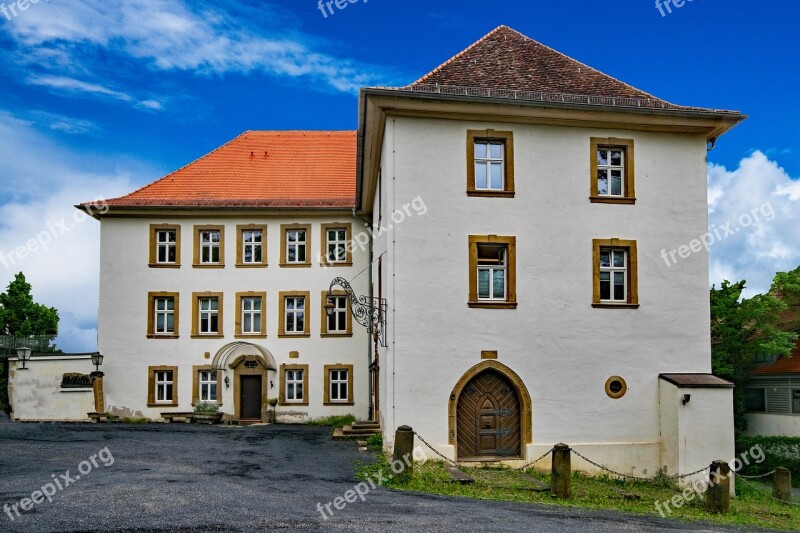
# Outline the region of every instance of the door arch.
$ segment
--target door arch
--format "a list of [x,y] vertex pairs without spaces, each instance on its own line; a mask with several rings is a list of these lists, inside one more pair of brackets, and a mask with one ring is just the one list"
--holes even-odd
[[500,459],[516,457],[524,458],[525,444],[532,443],[532,409],[530,396],[522,380],[509,368],[495,360],[481,362],[465,373],[456,385],[450,397],[449,408],[449,443],[456,446],[456,459],[475,458]]

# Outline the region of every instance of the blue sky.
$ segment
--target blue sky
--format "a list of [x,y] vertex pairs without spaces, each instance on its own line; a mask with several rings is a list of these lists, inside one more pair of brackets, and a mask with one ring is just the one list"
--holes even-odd
[[[4,287],[19,269],[29,275],[37,299],[62,311],[61,347],[70,351],[94,349],[97,291],[98,223],[74,220],[71,204],[123,194],[178,168],[249,129],[355,129],[357,125],[357,87],[364,85],[402,85],[413,81],[502,23],[634,86],[674,103],[740,110],[751,118],[724,137],[710,154],[709,185],[712,223],[722,224],[769,202],[775,216],[712,248],[711,280],[748,278],[753,291],[767,289],[774,273],[800,264],[797,212],[800,205],[800,106],[795,102],[800,79],[795,25],[800,18],[800,2],[761,3],[732,0],[693,0],[663,17],[652,0],[518,2],[359,0],[324,18],[315,0],[189,2],[180,0],[43,0],[0,20],[0,254],[0,282]],[[23,257],[12,253],[17,246],[51,228],[54,242]]]

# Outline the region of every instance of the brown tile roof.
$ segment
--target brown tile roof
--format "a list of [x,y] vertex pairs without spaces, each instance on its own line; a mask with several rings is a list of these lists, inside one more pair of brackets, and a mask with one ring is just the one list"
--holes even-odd
[[506,26],[500,26],[443,64],[410,85],[402,88],[394,88],[398,91],[424,92],[465,96],[485,96],[554,102],[683,110],[719,111],[675,105],[629,85],[550,48]]
[[262,208],[293,207],[350,208],[355,205],[357,135],[355,131],[248,131],[194,162],[128,195],[105,201],[111,207],[245,207]]

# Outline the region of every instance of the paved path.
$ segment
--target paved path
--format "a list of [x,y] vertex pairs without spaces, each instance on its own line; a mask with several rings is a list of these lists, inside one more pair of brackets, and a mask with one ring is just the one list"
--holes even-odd
[[0,505],[17,503],[52,480],[55,473],[63,487],[67,469],[70,485],[19,518],[0,514],[0,531],[26,532],[135,531],[246,531],[280,529],[291,531],[443,531],[598,532],[737,531],[712,527],[689,526],[679,522],[607,512],[568,509],[552,506],[493,502],[391,491],[379,488],[325,521],[316,506],[331,501],[359,483],[353,476],[355,461],[368,461],[368,456],[357,451],[355,444],[331,441],[328,429],[305,426],[280,426],[232,428],[156,424],[139,426],[108,425],[4,424],[0,425]]

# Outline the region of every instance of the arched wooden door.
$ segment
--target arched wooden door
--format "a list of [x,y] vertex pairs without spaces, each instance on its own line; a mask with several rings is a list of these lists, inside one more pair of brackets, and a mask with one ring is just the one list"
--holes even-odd
[[458,399],[457,410],[457,451],[459,459],[486,458],[505,458],[521,456],[521,433],[520,400],[512,383],[500,373],[494,370],[487,370],[479,374],[466,384]]

